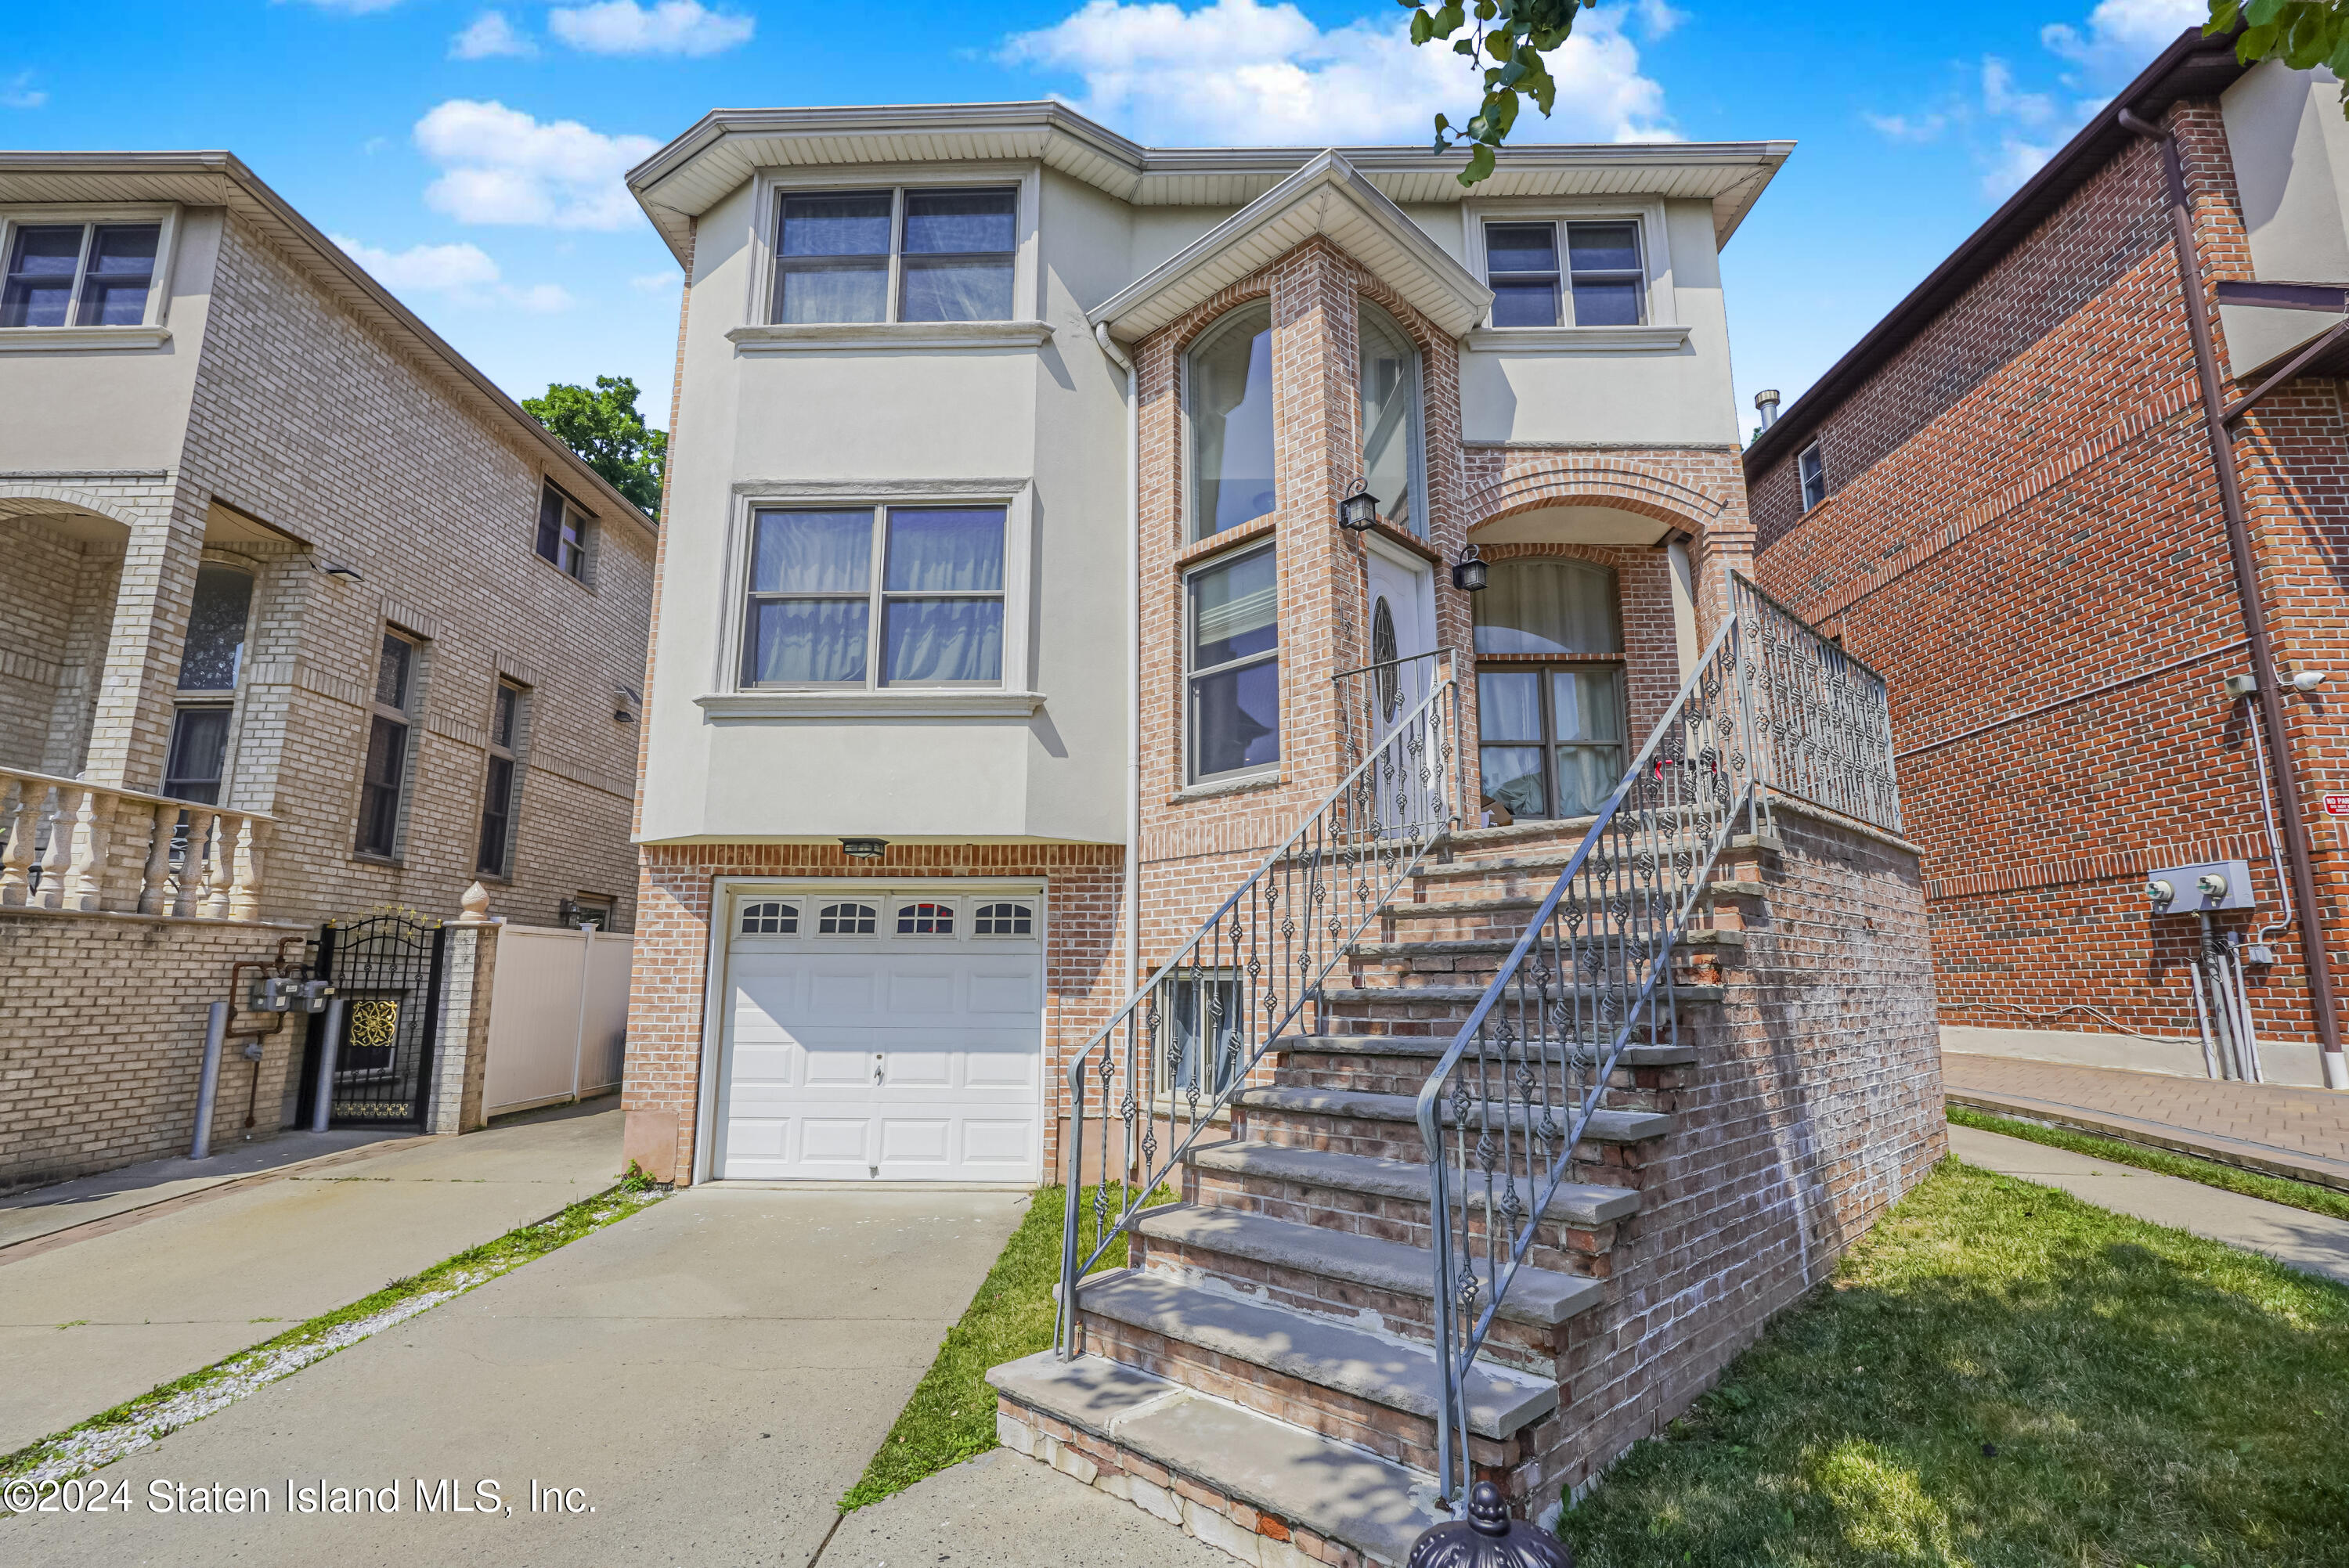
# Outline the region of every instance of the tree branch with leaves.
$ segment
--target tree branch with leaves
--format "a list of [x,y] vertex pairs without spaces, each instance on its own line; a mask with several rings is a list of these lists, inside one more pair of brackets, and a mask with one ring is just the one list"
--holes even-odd
[[2282,58],[2292,70],[2326,67],[2343,80],[2342,98],[2344,114],[2349,114],[2349,0],[2210,0],[2209,18],[2203,30],[2204,36],[2222,36],[2241,24],[2243,29],[2236,40],[2237,58],[2249,66],[2268,58]]
[[1464,146],[1469,149],[1468,163],[1457,177],[1462,186],[1474,186],[1493,173],[1497,153],[1528,98],[1546,118],[1553,109],[1557,88],[1546,58],[1569,38],[1576,16],[1595,0],[1476,0],[1467,7],[1454,0],[1432,9],[1411,0],[1398,2],[1413,11],[1409,35],[1414,46],[1449,38],[1454,52],[1482,65],[1483,100],[1478,113],[1456,128],[1444,113],[1434,116],[1433,150],[1440,154]]
[[569,384],[551,384],[544,397],[522,399],[523,407],[647,515],[656,514],[659,506],[667,438],[665,432],[649,428],[636,406],[640,391],[630,377],[596,377],[595,389]]

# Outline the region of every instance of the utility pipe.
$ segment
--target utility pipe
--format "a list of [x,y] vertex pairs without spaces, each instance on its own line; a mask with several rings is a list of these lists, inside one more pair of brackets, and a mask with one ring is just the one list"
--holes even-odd
[[190,1155],[191,1161],[202,1161],[211,1155],[211,1135],[223,1044],[229,1014],[229,1003],[215,1001],[210,1005],[193,1134]]
[[1126,787],[1126,845],[1124,885],[1125,993],[1130,996],[1141,979],[1139,930],[1139,838],[1141,816],[1140,634],[1141,573],[1139,545],[1139,430],[1138,369],[1131,355],[1112,339],[1106,323],[1095,324],[1095,340],[1106,356],[1124,372],[1128,411],[1125,527],[1128,679]]
[[2127,131],[2159,143],[2169,200],[2172,236],[2205,418],[2206,432],[2218,480],[2234,578],[2248,635],[2261,719],[2276,742],[2273,751],[2289,872],[2299,907],[2301,946],[2318,1035],[2324,1083],[2332,1089],[2349,1089],[2349,1060],[2345,1062],[2315,885],[2268,632],[2257,583],[2256,572],[2208,316],[2209,309],[2195,246],[2190,207],[2177,137],[2123,108],[2117,121]]
[[320,1051],[310,1130],[322,1133],[328,1130],[340,1037],[345,1016],[346,1001],[342,996],[331,999],[325,1016],[325,1033]]
[[2203,982],[2203,964],[2199,948],[2189,962],[2189,974],[2197,1014],[2199,1033],[2207,1078],[2215,1081],[2222,1077],[2215,1052],[2209,1012],[2205,1004]]

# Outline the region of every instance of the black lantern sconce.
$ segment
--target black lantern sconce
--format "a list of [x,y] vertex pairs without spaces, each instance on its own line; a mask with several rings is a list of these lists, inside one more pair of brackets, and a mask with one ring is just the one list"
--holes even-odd
[[1479,546],[1470,543],[1452,568],[1452,579],[1454,588],[1470,593],[1481,592],[1488,586],[1490,567],[1482,560]]
[[878,838],[843,838],[841,841],[843,854],[851,858],[878,860],[884,856],[888,841]]
[[1511,1519],[1497,1490],[1489,1482],[1478,1482],[1473,1490],[1466,1518],[1436,1524],[1421,1535],[1409,1553],[1408,1568],[1574,1568],[1573,1552],[1556,1536],[1532,1524]]
[[1339,520],[1342,528],[1358,532],[1369,530],[1378,521],[1378,505],[1376,498],[1368,491],[1366,480],[1358,476],[1353,482],[1352,491],[1339,503]]

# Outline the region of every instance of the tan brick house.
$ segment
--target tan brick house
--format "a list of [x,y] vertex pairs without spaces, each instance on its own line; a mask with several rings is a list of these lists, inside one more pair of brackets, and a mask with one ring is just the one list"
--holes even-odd
[[[1958,1051],[2346,1088],[2336,1004],[2349,845],[2349,741],[2334,692],[2349,661],[2349,603],[2342,582],[2344,318],[2349,298],[2349,130],[2329,73],[2237,64],[2230,43],[2186,33],[1760,437],[1746,454],[1764,585],[1891,678],[1900,786],[1925,861],[1945,1042]],[[2244,874],[2207,916],[2188,881]],[[2239,480],[2240,502],[2228,497],[2210,438],[2215,415]],[[2182,288],[2175,212],[2184,219],[2199,289]],[[2169,898],[2148,896],[2148,878],[2174,882]]]
[[[1880,683],[1753,593],[1717,255],[1789,150],[1783,143],[1515,149],[1473,193],[1420,150],[1147,150],[1051,103],[715,112],[630,174],[631,188],[688,273],[637,827],[644,860],[626,1102],[630,1155],[676,1181],[1115,1181],[1134,1267],[1087,1278],[1058,1354],[998,1369],[1006,1440],[1259,1563],[1396,1561],[1439,1476],[1456,1491],[1468,1466],[1537,1511],[1673,1410],[1940,1153],[1939,1099],[1912,865],[1883,766]],[[1435,1323],[1429,1152],[1412,1106],[1497,1049],[1516,1053],[1496,1117],[1547,1140],[1502,1212],[1528,1221],[1505,1325]],[[1758,736],[1733,705],[1764,623],[1806,679],[1828,674],[1852,742],[1839,808],[1757,804]],[[1187,1201],[1166,1212],[1132,1208],[1162,1179]],[[1435,1347],[1470,1368],[1444,1393]]]
[[[232,963],[267,960],[329,919],[388,905],[453,917],[466,886],[482,881],[494,914],[525,924],[634,923],[634,864],[626,835],[656,534],[647,520],[233,157],[210,153],[0,153],[0,550],[7,562],[0,665],[0,1046],[10,1109],[0,1124],[0,1182],[95,1171],[186,1146],[206,1002],[227,997]],[[302,1029],[273,1034],[222,1123],[274,1131],[300,1070]]]

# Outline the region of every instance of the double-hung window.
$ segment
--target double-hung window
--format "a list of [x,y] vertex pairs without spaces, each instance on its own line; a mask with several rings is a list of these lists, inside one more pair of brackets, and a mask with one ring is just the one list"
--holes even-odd
[[1797,466],[1803,511],[1807,511],[1824,501],[1827,494],[1827,477],[1825,469],[1822,448],[1819,442],[1814,441],[1802,449],[1797,458]]
[[253,575],[233,566],[207,562],[199,567],[186,639],[183,647],[162,792],[171,798],[218,805],[224,776],[234,696],[244,651],[254,583]]
[[492,709],[476,870],[484,874],[503,877],[511,875],[512,829],[517,796],[517,771],[523,693],[522,687],[502,679],[496,686]]
[[1475,598],[1481,791],[1488,801],[1516,818],[1571,818],[1596,811],[1619,782],[1626,760],[1622,640],[1615,573],[1604,566],[1575,561],[1524,560],[1494,563],[1488,588]]
[[1007,321],[1012,318],[1018,230],[1017,189],[949,187],[783,195],[780,201],[772,318],[778,324]]
[[753,516],[741,679],[750,687],[996,686],[1003,682],[1005,507],[891,506],[852,510],[760,510]]
[[1484,226],[1487,280],[1494,292],[1493,325],[1497,327],[1640,325],[1645,322],[1646,278],[1640,222],[1630,218],[1602,221],[1489,222]]
[[1268,545],[1197,569],[1187,578],[1185,686],[1190,779],[1196,784],[1243,776],[1277,767],[1280,757],[1280,698],[1278,646],[1278,572],[1274,548]]
[[361,853],[389,858],[397,855],[402,801],[409,767],[411,714],[419,677],[419,645],[396,631],[387,630],[382,640],[363,769],[360,814],[357,847]]
[[162,227],[155,222],[25,223],[10,229],[4,283],[0,283],[0,327],[138,326],[147,323]]
[[534,548],[537,554],[574,578],[585,580],[588,515],[551,483],[543,485],[537,521]]

